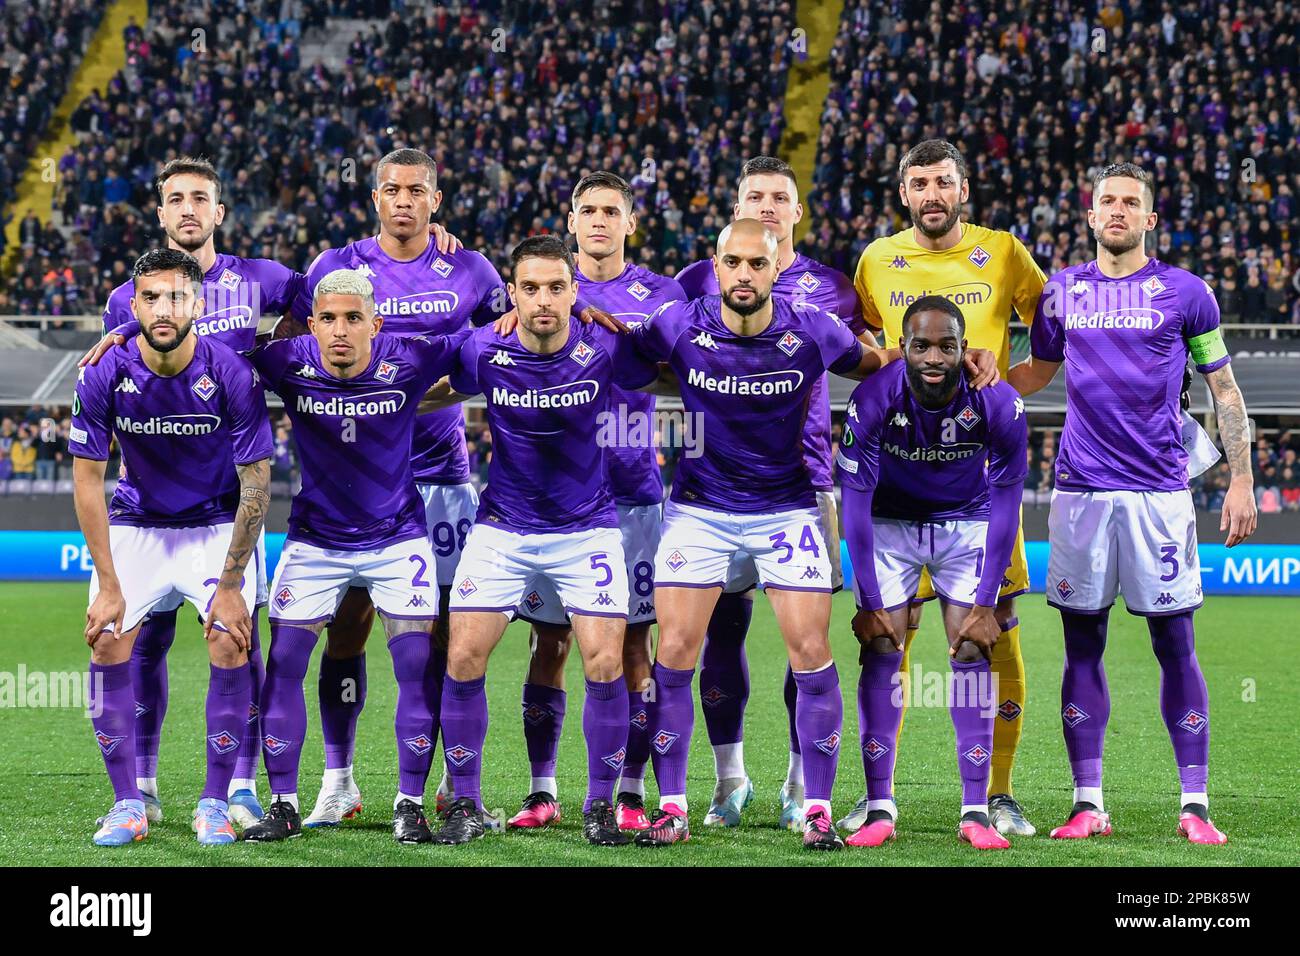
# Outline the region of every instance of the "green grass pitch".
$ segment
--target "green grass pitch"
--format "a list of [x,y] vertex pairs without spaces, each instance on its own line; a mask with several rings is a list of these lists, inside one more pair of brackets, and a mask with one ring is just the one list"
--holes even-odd
[[[951,725],[945,708],[913,706],[906,717],[897,769],[900,837],[883,849],[812,855],[802,850],[797,836],[776,828],[777,793],[786,765],[787,725],[781,694],[784,655],[767,601],[759,597],[748,643],[753,688],[747,718],[745,755],[758,792],[740,829],[719,831],[697,825],[709,803],[714,773],[702,717],[697,717],[689,797],[694,828],[689,844],[664,850],[590,848],[581,837],[580,805],[585,778],[585,753],[581,733],[582,674],[576,652],[569,665],[570,697],[558,768],[565,822],[553,831],[493,835],[465,848],[397,847],[389,832],[396,766],[391,723],[395,693],[383,640],[371,641],[368,702],[360,722],[356,766],[366,808],[357,822],[279,845],[199,848],[189,828],[189,815],[202,787],[206,658],[195,618],[184,613],[170,660],[171,693],[160,760],[160,785],[166,816],[143,843],[122,849],[100,849],[89,843],[95,821],[112,799],[88,722],[79,709],[19,708],[0,710],[5,742],[0,751],[0,857],[6,865],[653,865],[657,864],[870,866],[889,865],[1294,865],[1300,844],[1290,813],[1298,791],[1294,717],[1300,667],[1292,647],[1300,600],[1213,597],[1197,616],[1200,658],[1212,693],[1212,817],[1230,836],[1226,847],[1192,847],[1175,834],[1178,788],[1172,753],[1157,707],[1158,672],[1143,620],[1114,610],[1107,663],[1113,701],[1106,765],[1107,802],[1116,826],[1113,837],[1076,843],[1053,842],[1044,835],[1070,808],[1071,786],[1059,719],[1060,622],[1041,595],[1029,595],[1020,605],[1029,694],[1015,788],[1041,836],[1017,839],[1009,853],[977,853],[955,837],[959,795]],[[0,583],[0,672],[85,670],[88,651],[80,638],[85,602],[83,585]],[[482,785],[486,805],[514,811],[529,785],[518,698],[527,655],[526,629],[513,625],[489,665],[491,719]],[[852,599],[842,594],[835,599],[832,634],[845,700],[844,745],[835,795],[836,815],[850,807],[864,788],[856,725],[856,644],[848,628]],[[314,665],[306,683],[311,730],[300,779],[304,813],[312,806],[323,761],[316,710]],[[945,670],[944,644],[932,609],[913,651],[914,668]]]

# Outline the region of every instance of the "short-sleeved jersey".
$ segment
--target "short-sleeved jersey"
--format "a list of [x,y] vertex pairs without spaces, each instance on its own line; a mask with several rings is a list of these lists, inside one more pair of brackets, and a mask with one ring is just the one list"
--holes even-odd
[[82,368],[75,392],[68,450],[76,457],[107,461],[112,436],[117,435],[127,473],[119,482],[109,507],[109,523],[147,527],[194,527],[232,521],[237,510],[240,486],[235,467],[271,457],[273,442],[263,392],[248,361],[211,338],[198,337],[192,361],[176,376],[159,376],[146,365],[135,338],[105,354],[98,364]]
[[1230,362],[1219,331],[1219,307],[1208,285],[1199,276],[1152,258],[1140,270],[1119,280],[1105,276],[1094,261],[1057,272],[1046,286],[1031,333],[1031,349],[1035,359],[1066,363],[1067,415],[1056,462],[1056,487],[1068,490],[1172,491],[1187,488],[1187,453],[1182,443],[1180,397],[1189,354],[1204,374]]
[[[195,321],[194,330],[199,336],[212,336],[235,351],[246,355],[254,349],[259,318],[264,314],[280,316],[287,312],[300,294],[304,276],[272,260],[218,254],[213,266],[203,276],[203,315]],[[134,320],[130,302],[134,292],[133,280],[128,280],[110,293],[103,315],[105,333]]]
[[[654,439],[655,431],[655,396],[646,393],[629,391],[614,383],[612,387],[610,410],[626,427],[619,427],[619,441],[609,447],[607,461],[615,502],[627,506],[643,506],[661,503],[663,499],[663,487]],[[642,322],[657,308],[666,302],[685,298],[682,288],[675,279],[664,277],[636,265],[628,264],[617,277],[603,282],[592,281],[578,272],[577,278],[582,294],[591,305],[610,313],[630,326]]]
[[460,343],[469,335],[464,330],[451,336],[401,337],[379,333],[372,341],[372,356],[363,374],[351,379],[336,378],[322,360],[316,340],[308,335],[271,342],[250,356],[266,386],[280,395],[290,418],[302,474],[302,488],[292,501],[288,537],[324,548],[353,551],[371,550],[427,534],[424,510],[412,470],[410,450],[419,401],[431,385],[450,372]]
[[[309,268],[303,288],[293,310],[294,317],[304,321],[310,314],[315,287],[324,276],[338,269],[360,270],[374,285],[376,312],[383,320],[383,332],[394,335],[445,335],[488,323],[510,309],[509,298],[497,270],[480,252],[462,249],[454,253],[440,253],[432,241],[419,257],[408,261],[395,260],[384,252],[375,236],[321,253]],[[417,483],[462,484],[469,480],[462,408],[447,408],[417,417],[411,459]]]
[[1005,381],[977,391],[970,387],[964,373],[952,401],[935,411],[920,404],[908,383],[905,361],[895,361],[857,385],[848,406],[845,429],[836,458],[842,487],[873,491],[872,516],[909,521],[983,520],[989,518],[989,486],[1021,485],[1027,474],[1027,427],[1023,400]]
[[731,513],[761,513],[816,506],[816,476],[804,457],[802,444],[813,390],[826,371],[846,372],[860,364],[863,348],[844,322],[814,306],[794,304],[783,298],[772,297],[773,317],[765,331],[746,337],[733,333],[722,320],[720,296],[708,296],[687,302],[667,303],[632,334],[646,358],[667,362],[677,376],[685,412],[698,416],[703,431],[696,455],[681,455],[671,496],[676,501]]
[[902,335],[902,317],[908,306],[920,297],[934,293],[951,299],[964,314],[968,346],[995,352],[1003,377],[1007,374],[1010,356],[1010,321],[1013,309],[1025,324],[1031,323],[1046,278],[1022,243],[1012,234],[965,222],[960,241],[948,250],[932,251],[918,246],[911,228],[891,236],[876,239],[864,249],[854,279],[866,323],[884,330],[887,347],[899,347]]
[[[836,316],[857,336],[867,330],[852,282],[839,271],[798,253],[788,268],[779,273],[771,294],[793,302],[810,304]],[[823,376],[814,387],[803,440],[805,458],[817,490],[828,491],[833,487],[831,455],[831,418],[828,386]],[[712,259],[704,259],[687,266],[677,277],[689,298],[720,294]]]
[[492,444],[492,457],[476,520],[517,533],[566,533],[619,524],[606,462],[606,448],[617,429],[610,417],[612,387],[616,381],[634,389],[655,379],[658,367],[640,358],[627,335],[612,333],[600,326],[571,319],[566,344],[555,353],[540,356],[524,347],[515,331],[504,337],[490,327],[475,330],[462,348],[450,382],[457,393],[485,395]]

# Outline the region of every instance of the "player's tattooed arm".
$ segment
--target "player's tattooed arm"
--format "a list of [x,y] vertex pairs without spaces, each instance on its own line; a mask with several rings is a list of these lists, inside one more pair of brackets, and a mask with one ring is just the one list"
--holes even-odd
[[1229,363],[1205,375],[1211,391],[1221,439],[1231,474],[1231,481],[1223,504],[1220,530],[1229,532],[1225,544],[1232,547],[1249,537],[1256,529],[1257,511],[1254,495],[1250,447],[1250,428],[1244,398],[1236,381]]
[[1007,381],[1021,396],[1027,396],[1038,392],[1052,381],[1061,363],[1031,357],[1009,369]]
[[125,610],[125,603],[111,555],[108,514],[104,491],[105,461],[74,457],[73,471],[75,511],[96,571],[99,588],[97,595],[87,610],[84,634],[87,644],[93,647],[104,629],[111,627],[114,641],[120,638]]
[[217,620],[230,633],[239,649],[246,651],[250,648],[252,624],[242,593],[248,565],[255,551],[270,503],[269,487],[270,479],[269,459],[262,459],[236,467],[240,483],[240,499],[234,522],[231,540],[204,628],[205,638],[210,640]]

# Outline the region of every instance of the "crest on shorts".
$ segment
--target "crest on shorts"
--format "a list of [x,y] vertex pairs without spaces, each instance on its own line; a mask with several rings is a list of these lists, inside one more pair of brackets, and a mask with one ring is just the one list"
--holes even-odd
[[208,743],[217,754],[226,754],[236,749],[240,743],[240,739],[224,730],[207,736]]
[[524,605],[530,611],[534,612],[544,605],[544,600],[536,590],[532,590],[524,599]]
[[444,750],[444,755],[455,767],[460,767],[478,755],[477,752],[468,748],[458,744]]
[[422,756],[430,752],[433,746],[433,742],[428,735],[422,734],[411,738],[402,739],[402,742],[411,752],[418,756]]
[[1062,718],[1066,725],[1072,728],[1090,718],[1088,714],[1076,705],[1071,702],[1066,705],[1062,711]]
[[647,287],[639,279],[626,287],[626,292],[638,301],[644,301],[652,291]]
[[294,602],[295,598],[289,586],[284,586],[277,593],[274,600],[277,609],[282,611]]
[[1199,735],[1208,724],[1208,716],[1193,709],[1187,712],[1176,725],[1196,735]]
[[595,350],[585,342],[580,341],[574,349],[570,352],[570,357],[580,365],[586,368],[595,352]]
[[277,756],[283,753],[293,742],[269,734],[264,736],[263,744],[266,752],[273,756]]
[[652,738],[651,742],[654,747],[661,755],[666,754],[680,735],[663,730],[661,730]]
[[466,598],[479,589],[477,587],[471,579],[467,577],[460,584],[456,589],[462,598]]
[[788,356],[792,356],[802,344],[802,340],[791,331],[787,331],[777,342],[778,347]]
[[665,562],[672,571],[679,571],[684,565],[688,563],[686,558],[681,554],[680,550],[674,550],[674,552],[668,556]]
[[376,379],[385,383],[390,384],[394,381],[398,368],[395,364],[385,361],[381,361],[375,373]]
[[202,399],[205,401],[209,400],[217,390],[217,386],[209,376],[205,373],[196,381],[192,387],[193,391]]
[[1070,596],[1074,593],[1074,590],[1067,580],[1063,578],[1058,583],[1056,589],[1062,600],[1068,600]]
[[889,752],[890,748],[882,743],[876,737],[872,737],[862,744],[862,750],[869,760],[874,762]]

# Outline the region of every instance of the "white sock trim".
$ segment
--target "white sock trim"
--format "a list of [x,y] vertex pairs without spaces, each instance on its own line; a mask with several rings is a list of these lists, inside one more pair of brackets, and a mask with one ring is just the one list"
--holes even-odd
[[826,670],[834,665],[834,660],[833,657],[823,665],[807,670],[797,670],[792,668],[793,672],[797,674],[814,674]]
[[297,813],[299,810],[299,800],[297,792],[283,794],[272,794],[272,802],[286,802],[290,804]]
[[803,803],[803,809],[806,817],[812,810],[820,808],[830,815],[831,811],[831,805],[830,800],[806,798]]
[[1090,803],[1097,807],[1099,812],[1104,812],[1103,792],[1101,787],[1076,787],[1074,793],[1074,803],[1086,802]]
[[555,777],[531,777],[530,789],[530,793],[539,792],[546,792],[554,798],[558,798],[558,789]]
[[394,800],[394,809],[396,809],[397,805],[404,800],[409,800],[422,807],[424,803],[423,795],[413,795],[404,793],[399,791]]
[[675,805],[684,812],[688,810],[685,794],[661,794],[659,801],[659,809],[664,810],[671,804]]
[[805,784],[803,770],[802,755],[792,751],[789,755],[786,783],[787,788],[803,788]]
[[156,798],[159,796],[158,791],[157,778],[152,777],[146,778],[142,778],[136,777],[136,784],[138,789]]
[[1208,794],[1204,792],[1182,792],[1180,807],[1192,804],[1198,804],[1204,806],[1208,812]]
[[644,799],[645,793],[644,778],[638,778],[624,777],[620,780],[617,792],[634,794]]
[[713,746],[716,778],[719,781],[746,777],[744,762],[744,748],[743,741],[732,743]]
[[256,784],[256,780],[249,778],[232,778],[228,788],[228,796],[232,796],[240,790],[250,790],[255,796],[257,791]]
[[980,813],[988,816],[988,807],[987,802],[978,804],[963,804],[961,808],[961,815],[964,816],[969,813]]
[[322,780],[322,788],[331,790],[344,789],[356,789],[353,777],[353,769],[351,764],[342,768],[326,768],[323,773]]
[[895,801],[891,799],[876,799],[872,800],[868,800],[867,807],[868,813],[882,810],[889,813],[892,819],[896,822],[898,818],[898,810]]

